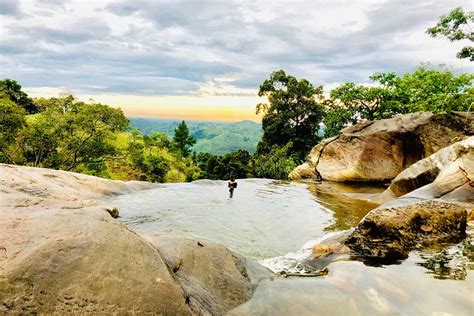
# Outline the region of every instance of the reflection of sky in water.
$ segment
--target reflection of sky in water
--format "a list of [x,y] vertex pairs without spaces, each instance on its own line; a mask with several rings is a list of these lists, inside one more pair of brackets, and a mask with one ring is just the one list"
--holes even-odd
[[[146,234],[172,233],[177,235],[194,237],[222,244],[248,257],[261,259],[284,255],[293,252],[300,256],[298,250],[309,241],[324,238],[339,231],[354,227],[373,205],[347,197],[361,193],[374,193],[382,189],[376,188],[324,183],[320,185],[248,179],[240,180],[233,199],[229,199],[226,182],[205,180],[186,184],[170,184],[156,189],[120,196],[114,201],[121,209],[121,220],[134,229]],[[411,252],[410,257],[399,264],[372,268],[360,262],[336,261],[329,266],[330,275],[320,278],[277,278],[272,281],[266,280],[260,283],[253,298],[232,312],[239,315],[456,315],[474,315],[474,246],[472,240],[468,238],[460,244]],[[342,196],[336,192],[345,192],[347,196]]]

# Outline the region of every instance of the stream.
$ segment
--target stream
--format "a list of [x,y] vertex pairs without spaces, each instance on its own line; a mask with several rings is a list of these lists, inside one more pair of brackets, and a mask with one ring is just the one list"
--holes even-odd
[[[147,235],[171,234],[221,244],[246,257],[254,259],[275,272],[283,271],[299,272],[299,262],[311,255],[311,249],[315,244],[335,242],[350,231],[374,205],[357,199],[357,195],[379,193],[385,188],[331,183],[292,182],[257,179],[239,180],[233,199],[229,198],[225,181],[200,180],[191,183],[163,184],[156,188],[116,197],[113,202],[121,209],[121,221],[139,233]],[[474,238],[469,237],[460,243],[413,251],[407,259],[397,264],[381,266],[368,266],[356,261],[336,261],[328,266],[329,272],[327,276],[314,278],[292,277],[287,278],[277,277],[260,282],[252,299],[229,313],[237,315],[474,315]],[[474,236],[471,228],[469,236]]]

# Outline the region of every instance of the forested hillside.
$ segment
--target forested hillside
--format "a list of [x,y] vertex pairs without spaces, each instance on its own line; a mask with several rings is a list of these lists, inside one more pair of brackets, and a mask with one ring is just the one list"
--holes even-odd
[[[223,154],[242,149],[254,154],[262,133],[260,124],[247,120],[239,122],[222,122],[200,121],[185,121],[188,127],[191,135],[195,136],[196,142],[192,150],[198,153],[205,152],[216,154]],[[181,121],[179,120],[171,120],[151,118],[130,118],[130,125],[145,134],[149,135],[157,132],[166,134],[172,138],[175,129]]]

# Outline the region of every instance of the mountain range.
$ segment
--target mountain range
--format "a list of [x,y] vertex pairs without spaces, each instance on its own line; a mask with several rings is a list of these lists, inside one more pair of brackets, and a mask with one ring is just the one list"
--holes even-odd
[[[222,154],[241,149],[247,150],[251,153],[255,152],[257,144],[261,138],[262,130],[261,124],[248,120],[237,122],[196,121],[189,119],[186,123],[192,135],[196,138],[196,143],[191,150],[198,152],[209,152],[215,154]],[[157,132],[165,133],[172,139],[174,130],[182,120],[178,120],[153,118],[129,118],[132,128],[136,128],[145,134],[149,134]]]

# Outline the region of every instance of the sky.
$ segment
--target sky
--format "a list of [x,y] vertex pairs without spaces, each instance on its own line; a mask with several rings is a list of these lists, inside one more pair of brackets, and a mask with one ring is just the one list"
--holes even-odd
[[392,71],[400,74],[413,70],[423,62],[448,65],[454,72],[474,72],[471,62],[455,58],[456,52],[466,43],[451,43],[447,40],[428,36],[425,32],[428,27],[435,25],[440,16],[459,6],[473,11],[473,0],[394,0],[390,1],[354,0],[259,1],[255,0],[186,1],[174,0],[0,0],[0,78],[11,78],[17,80],[31,97],[49,97],[68,92],[85,102],[91,100],[122,108],[127,116],[237,121],[245,119],[260,120],[255,114],[255,105],[262,100],[257,97],[258,86],[275,70],[282,69],[298,78],[306,78],[315,85],[323,85],[327,91],[343,82],[369,83],[369,75],[375,72]]

